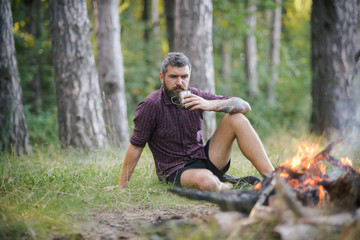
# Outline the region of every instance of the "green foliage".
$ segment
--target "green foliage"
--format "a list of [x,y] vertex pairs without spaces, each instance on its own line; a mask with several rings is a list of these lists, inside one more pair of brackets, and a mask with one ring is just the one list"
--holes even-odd
[[[24,2],[20,1],[12,1],[13,13],[13,18],[14,26],[13,30],[14,34],[15,46],[17,53],[17,57],[22,89],[23,87],[23,98],[24,104],[28,108],[31,113],[38,113],[42,111],[46,111],[56,105],[54,74],[52,63],[52,56],[51,41],[49,31],[49,18],[47,10],[48,6],[48,2],[39,1],[41,5],[36,11],[34,19],[29,18],[30,7]],[[36,97],[40,93],[35,91],[36,86],[33,80],[38,76],[40,87],[40,92],[41,96],[40,103],[35,101]],[[35,28],[35,31],[31,33],[29,28]]]
[[[134,114],[134,110],[139,102],[155,89],[159,88],[161,84],[159,78],[160,69],[158,56],[162,57],[160,42],[156,41],[149,31],[151,31],[151,27],[148,20],[141,19],[144,10],[141,1],[133,1],[120,14],[122,45],[124,60],[124,68],[126,93],[130,114]],[[165,37],[163,29],[160,33],[162,38]],[[145,39],[145,32],[151,36],[147,39]]]
[[30,109],[28,109],[32,107],[29,105],[25,105],[25,113],[29,132],[30,140],[34,145],[42,145],[46,146],[50,144],[59,145],[58,138],[59,140],[58,133],[58,127],[57,110],[54,105],[51,109],[45,110],[36,115],[31,113]]
[[[276,89],[278,98],[276,106],[272,107],[268,106],[266,89],[270,71],[269,67],[270,43],[270,18],[269,11],[275,7],[274,1],[259,1],[257,13],[257,29],[256,33],[258,52],[258,77],[260,92],[258,96],[251,97],[247,96],[248,90],[244,67],[245,66],[243,40],[247,31],[245,2],[228,0],[224,1],[214,0],[213,5],[213,40],[216,93],[224,95],[229,95],[242,97],[250,103],[253,110],[247,115],[261,134],[267,136],[282,128],[296,131],[299,125],[306,127],[309,118],[311,106],[310,89],[311,78],[310,67],[310,39],[309,32],[310,8],[309,1],[289,0],[283,2],[283,20],[281,50],[281,63],[279,67],[279,79]],[[32,144],[47,143],[55,144],[57,140],[56,105],[55,85],[51,51],[51,40],[49,34],[49,26],[48,5],[47,1],[40,1],[42,9],[38,10],[39,30],[38,35],[31,35],[28,30],[32,20],[28,17],[29,5],[22,1],[12,0],[14,23],[14,33],[25,108]],[[120,1],[119,11],[121,26],[121,34],[128,115],[131,123],[137,104],[152,91],[160,87],[159,72],[159,61],[168,50],[163,4],[160,0],[160,32],[159,39],[151,34],[152,27],[149,19],[143,19],[144,6],[142,1]],[[94,10],[91,1],[87,1],[90,20],[92,21],[93,31],[91,39],[96,57],[97,47]],[[34,76],[39,73],[41,89],[41,104],[35,103],[35,93],[33,83]],[[224,61],[223,54],[225,50],[231,53],[231,73],[225,78],[223,74]],[[147,16],[151,16],[149,8]]]
[[[246,33],[245,6],[244,1],[214,1],[214,22],[213,26],[214,38],[214,61],[217,93],[241,97],[248,101],[252,107],[252,111],[247,115],[262,136],[268,136],[277,131],[284,129],[296,135],[300,125],[306,132],[311,110],[311,99],[310,38],[309,34],[310,26],[310,9],[307,1],[288,0],[283,4],[283,20],[287,23],[282,26],[282,35],[279,74],[279,79],[276,87],[277,103],[274,107],[269,106],[267,98],[267,84],[271,72],[269,68],[270,58],[270,18],[269,11],[275,7],[274,1],[263,1],[258,5],[256,34],[258,53],[258,78],[260,95],[251,97],[247,95],[247,80],[245,74],[245,68],[243,42]],[[222,54],[225,47],[230,48],[232,61],[231,74],[228,80],[224,79],[222,72],[224,61]]]

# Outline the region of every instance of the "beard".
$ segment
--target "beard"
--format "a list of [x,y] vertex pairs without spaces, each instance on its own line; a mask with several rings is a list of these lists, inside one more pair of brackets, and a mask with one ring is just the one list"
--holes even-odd
[[173,96],[177,95],[177,91],[175,91],[180,89],[184,91],[187,89],[182,88],[184,87],[178,86],[177,86],[172,89],[171,89],[167,86],[165,82],[163,83],[165,84],[163,84],[166,95],[171,99]]

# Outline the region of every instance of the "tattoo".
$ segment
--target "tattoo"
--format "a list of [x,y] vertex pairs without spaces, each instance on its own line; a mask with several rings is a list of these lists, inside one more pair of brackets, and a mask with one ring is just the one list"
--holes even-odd
[[220,102],[216,104],[216,111],[221,112],[232,113],[236,113],[241,112],[245,113],[249,111],[250,111],[250,107],[248,103],[243,100],[239,98],[234,97],[226,100],[220,100]]

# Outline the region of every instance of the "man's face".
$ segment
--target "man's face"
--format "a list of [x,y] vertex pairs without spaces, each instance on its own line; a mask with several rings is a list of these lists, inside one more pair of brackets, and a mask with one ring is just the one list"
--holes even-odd
[[167,68],[167,73],[166,71],[165,77],[161,72],[160,74],[160,78],[165,90],[165,92],[169,98],[173,97],[174,96],[181,91],[187,90],[189,85],[190,75],[190,70],[188,66],[180,67],[174,67],[169,65]]

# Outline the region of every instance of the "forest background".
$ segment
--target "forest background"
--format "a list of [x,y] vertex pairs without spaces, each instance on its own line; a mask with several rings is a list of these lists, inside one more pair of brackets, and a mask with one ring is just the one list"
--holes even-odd
[[[245,99],[251,104],[253,111],[247,115],[262,137],[269,137],[273,134],[288,133],[298,137],[307,132],[311,111],[311,79],[310,56],[311,45],[310,38],[310,21],[311,1],[285,1],[283,7],[283,26],[281,42],[281,63],[279,67],[279,79],[276,89],[278,93],[278,101],[274,107],[267,104],[266,84],[269,77],[270,51],[270,40],[269,11],[274,7],[272,1],[263,1],[257,13],[256,37],[258,50],[258,74],[260,93],[253,97],[248,96],[248,84],[245,74],[244,49],[244,37],[247,30],[244,3],[240,1],[214,1],[213,26],[213,50],[215,73],[216,94],[238,96]],[[48,1],[42,1],[42,7],[38,9],[37,22],[40,26],[41,30],[38,36],[31,35],[26,29],[32,20],[27,15],[26,4],[22,1],[13,1],[14,34],[26,116],[31,143],[35,145],[52,145],[59,146],[54,71],[52,60],[51,40],[49,30]],[[121,1],[119,10],[121,21],[121,37],[124,65],[124,75],[129,123],[132,130],[132,120],[137,104],[152,91],[160,87],[159,72],[159,61],[155,57],[160,49],[162,57],[168,52],[163,4],[159,4],[160,8],[160,40],[154,39],[145,40],[144,34],[151,27],[149,19],[144,19],[144,1]],[[229,76],[222,75],[224,67],[223,50],[224,41],[231,46],[231,62],[229,66],[231,70]],[[97,57],[97,43],[95,21],[91,2],[88,1],[89,16],[93,25],[92,40],[95,57]],[[41,92],[41,96],[35,96],[33,81],[35,74],[39,74]]]
[[[275,91],[277,98],[275,104],[269,104],[268,87],[271,76],[271,12],[275,9],[276,5],[274,1],[259,1],[256,13],[257,20],[255,33],[257,50],[257,73],[259,93],[255,94],[250,94],[249,84],[245,69],[246,65],[244,39],[249,30],[246,18],[248,13],[244,1],[213,1],[213,52],[215,76],[215,88],[217,94],[243,97],[251,104],[253,111],[247,115],[263,139],[286,133],[292,135],[296,138],[309,132],[309,123],[312,109],[311,86],[311,44],[310,25],[311,1],[288,0],[282,2],[282,11],[280,51],[280,63],[277,68],[278,74]],[[51,39],[49,29],[49,22],[48,1],[41,1],[40,5],[31,10],[25,1],[19,1],[13,0],[12,5],[14,24],[13,29],[27,124],[32,145],[52,145],[59,146],[54,68],[52,62]],[[156,26],[151,22],[149,4],[145,12],[146,1],[120,1],[119,12],[121,20],[121,40],[124,63],[124,74],[128,121],[131,134],[132,120],[137,104],[152,91],[160,87],[159,74],[159,61],[169,51],[169,47],[166,36],[166,27],[163,1],[159,1],[159,19],[157,23],[160,30],[157,37],[148,38],[149,32]],[[92,25],[91,40],[95,57],[97,59],[97,29],[96,12],[92,1],[88,1],[88,12]],[[38,28],[36,34],[30,34],[30,26]],[[359,81],[355,81],[355,97],[360,96],[356,93]],[[36,11],[34,17],[30,18],[30,11]],[[33,82],[37,77],[38,83]],[[357,110],[357,123],[359,118]]]
[[[59,212],[67,212],[70,197],[77,208],[76,213],[84,211],[84,201],[89,209],[114,202],[112,206],[126,208],[130,202],[142,203],[150,198],[164,197],[166,186],[160,186],[154,173],[154,167],[150,164],[136,172],[133,180],[135,188],[122,197],[108,192],[106,196],[100,196],[99,189],[109,184],[114,184],[120,171],[124,152],[116,148],[91,153],[78,149],[62,150],[59,141],[56,91],[49,17],[49,2],[44,0],[37,1],[34,18],[29,17],[29,1],[12,0],[13,30],[25,113],[33,155],[20,157],[10,154],[1,154],[1,181],[0,190],[3,207],[0,211],[0,222],[4,223],[0,232],[11,235],[19,225],[19,236],[25,232],[35,238],[33,230],[39,235],[42,229],[32,225],[31,220],[38,218],[37,223],[42,222],[46,229],[53,228],[45,222],[56,223],[55,231],[62,231],[68,216],[59,216]],[[312,111],[311,32],[310,20],[312,0],[282,0],[282,12],[279,75],[275,90],[277,94],[276,104],[270,105],[267,90],[270,73],[271,57],[271,13],[276,7],[275,1],[266,0],[258,1],[256,15],[257,23],[255,32],[257,51],[258,94],[250,94],[246,71],[244,39],[248,32],[245,1],[213,0],[213,52],[216,94],[242,97],[252,105],[252,111],[247,116],[261,137],[275,166],[293,153],[299,141],[319,141],[319,136],[311,134],[309,125]],[[132,121],[137,104],[152,91],[160,87],[159,72],[159,61],[169,50],[166,32],[164,1],[159,0],[159,38],[148,38],[147,35],[154,27],[149,16],[149,0],[138,1],[122,0],[119,6],[122,52],[124,64],[124,75],[128,122],[131,135],[133,127]],[[91,41],[95,57],[98,58],[96,13],[93,1],[87,0],[89,18],[92,24]],[[356,109],[355,113],[356,127],[360,124],[360,104],[358,75],[354,83]],[[360,159],[358,142],[346,148],[357,167]],[[253,173],[250,167],[237,166],[236,170],[244,174]],[[38,32],[31,35],[29,27],[35,23]],[[145,151],[143,158],[152,161],[150,151]],[[143,194],[136,192],[139,187],[151,189]],[[157,207],[160,203],[152,198],[150,202],[151,207]],[[34,85],[34,77],[39,78],[39,86]],[[33,205],[42,213],[34,214]],[[334,139],[325,139],[323,145]],[[62,225],[55,221],[62,221]]]
[[[257,56],[258,94],[249,94],[249,85],[245,69],[245,57],[244,40],[249,28],[246,23],[246,8],[243,1],[213,1],[213,51],[216,93],[223,95],[238,96],[243,98],[251,104],[253,111],[247,115],[263,138],[287,132],[298,137],[308,132],[311,113],[311,48],[310,23],[311,1],[283,1],[282,8],[282,26],[280,50],[280,63],[278,67],[278,78],[275,91],[277,96],[276,104],[268,104],[268,96],[267,89],[270,79],[271,28],[270,24],[271,12],[275,7],[275,1],[260,1],[256,14],[257,21],[255,34],[257,47]],[[26,117],[31,143],[35,145],[59,144],[58,135],[56,97],[49,22],[48,2],[42,0],[37,9],[31,10],[25,1],[12,1],[12,5],[14,24],[14,35]],[[151,22],[149,9],[144,10],[145,1],[120,1],[119,12],[121,19],[121,40],[124,63],[124,73],[127,110],[131,134],[132,120],[137,104],[152,91],[160,87],[159,74],[159,51],[162,58],[169,50],[166,34],[166,27],[163,3],[159,2],[159,38],[150,38],[146,35],[155,27]],[[88,1],[88,13],[93,27],[91,37],[95,58],[97,58],[96,16],[92,1]],[[38,29],[35,35],[30,33],[30,26],[34,26]],[[31,19],[30,11],[35,11],[35,15]],[[38,83],[34,84],[34,78],[38,78]],[[355,92],[354,96],[360,95]]]

